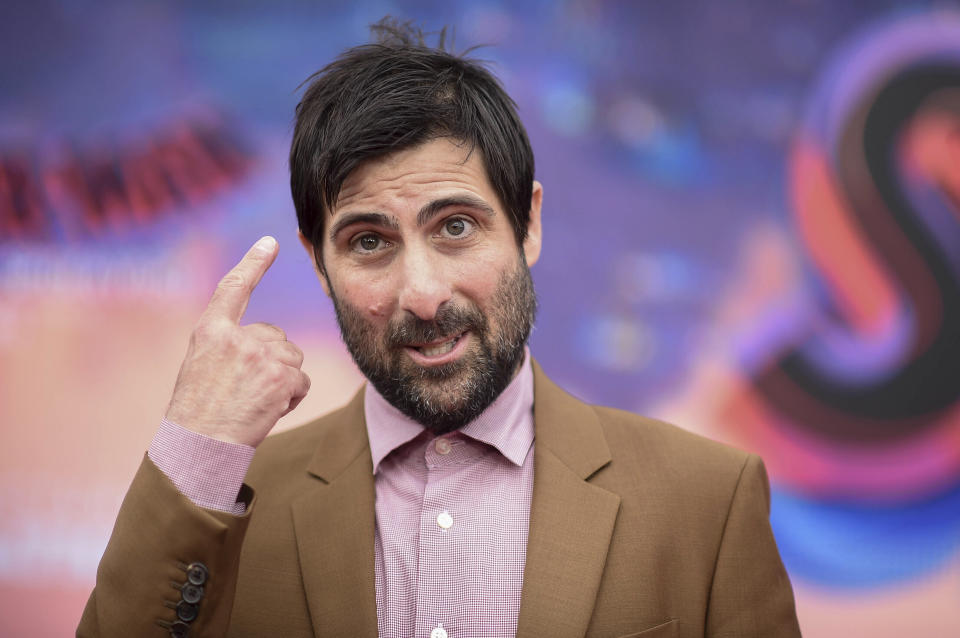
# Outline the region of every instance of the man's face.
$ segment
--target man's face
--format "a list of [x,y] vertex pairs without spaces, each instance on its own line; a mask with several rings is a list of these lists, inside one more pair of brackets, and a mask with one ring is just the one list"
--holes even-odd
[[487,178],[479,153],[448,138],[440,138],[362,165],[347,178],[325,228],[322,253],[326,276],[320,279],[333,300],[344,341],[362,372],[385,398],[404,413],[437,433],[458,429],[480,414],[503,390],[516,373],[533,320],[536,302],[528,268],[539,258],[541,185],[535,183],[527,239],[518,247],[509,219]]

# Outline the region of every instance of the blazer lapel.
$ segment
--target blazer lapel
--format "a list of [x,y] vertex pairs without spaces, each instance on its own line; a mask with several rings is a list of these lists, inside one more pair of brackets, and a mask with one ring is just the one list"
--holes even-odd
[[308,467],[312,479],[310,488],[291,505],[301,571],[315,635],[319,638],[333,636],[377,637],[377,623],[374,576],[375,568],[375,487],[363,409],[363,389],[337,414],[325,433]]
[[620,503],[619,496],[587,482],[590,476],[610,462],[610,453],[594,410],[567,394],[548,379],[534,361],[535,387],[535,473],[524,579],[517,633],[518,638],[533,638],[537,636],[578,637],[585,635],[591,617]]

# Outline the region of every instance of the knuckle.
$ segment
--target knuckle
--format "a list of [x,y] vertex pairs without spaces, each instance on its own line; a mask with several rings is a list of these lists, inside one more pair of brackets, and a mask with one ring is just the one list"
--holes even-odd
[[272,387],[279,388],[284,388],[286,385],[286,376],[283,365],[275,361],[269,368],[267,372],[267,381]]
[[286,379],[287,392],[290,397],[295,397],[300,394],[301,382],[299,375],[299,370],[287,368],[288,372]]
[[250,334],[258,335],[262,338],[267,338],[267,334],[273,340],[282,341],[286,341],[286,332],[281,328],[272,324],[264,322],[255,322],[244,327],[252,333]]
[[302,350],[295,345],[291,343],[288,348],[293,359],[296,363],[297,368],[302,364],[304,357]]
[[241,272],[231,271],[221,279],[217,287],[224,290],[240,289],[248,288],[248,282]]

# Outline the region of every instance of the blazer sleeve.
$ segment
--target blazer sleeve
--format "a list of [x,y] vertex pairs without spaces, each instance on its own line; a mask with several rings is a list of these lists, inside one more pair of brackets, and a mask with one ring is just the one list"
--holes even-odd
[[745,462],[731,502],[716,563],[706,618],[706,635],[712,638],[754,637],[775,638],[800,636],[791,584],[779,554],[769,521],[770,496],[768,478],[761,458],[750,454]]
[[[247,506],[243,517],[201,508],[188,501],[146,455],[120,508],[112,534],[98,568],[95,587],[87,603],[76,633],[78,637],[174,636],[185,628],[191,638],[222,636],[226,634],[232,609],[242,543],[255,503],[253,492],[247,485],[241,489],[240,498]],[[194,618],[188,622],[178,619],[178,604],[182,616]],[[171,630],[171,625],[177,621],[183,623]],[[191,581],[194,587],[183,589]]]

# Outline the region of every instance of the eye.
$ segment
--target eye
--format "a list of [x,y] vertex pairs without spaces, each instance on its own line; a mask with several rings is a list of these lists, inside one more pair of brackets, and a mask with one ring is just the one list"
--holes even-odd
[[448,237],[461,238],[470,235],[474,228],[473,224],[470,220],[460,217],[453,217],[444,221],[443,226],[443,234]]
[[374,234],[364,234],[354,239],[351,243],[354,250],[361,253],[372,253],[385,247],[386,242],[380,237]]

